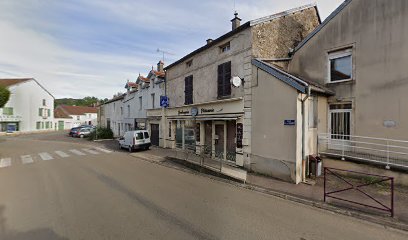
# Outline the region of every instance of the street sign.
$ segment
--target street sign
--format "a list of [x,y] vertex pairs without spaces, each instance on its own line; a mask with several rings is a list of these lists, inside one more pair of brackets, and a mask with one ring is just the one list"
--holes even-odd
[[296,121],[294,120],[284,120],[284,125],[287,126],[294,126],[296,123]]
[[166,96],[160,96],[160,106],[165,108],[169,107],[169,98]]

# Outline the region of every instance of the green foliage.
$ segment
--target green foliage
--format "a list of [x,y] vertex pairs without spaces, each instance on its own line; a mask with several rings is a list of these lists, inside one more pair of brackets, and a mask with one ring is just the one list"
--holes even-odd
[[10,92],[7,88],[0,86],[0,108],[4,107],[4,106],[8,101],[10,97]]
[[113,139],[113,133],[111,129],[101,127],[97,127],[95,131],[92,131],[88,138],[89,140],[102,139]]
[[108,101],[108,99],[107,98],[103,99],[99,99],[95,97],[87,96],[89,97],[84,97],[83,99],[79,99],[67,98],[57,99],[54,101],[55,107],[59,105],[65,105],[74,106],[72,105],[79,106],[93,106],[94,104],[101,103]]

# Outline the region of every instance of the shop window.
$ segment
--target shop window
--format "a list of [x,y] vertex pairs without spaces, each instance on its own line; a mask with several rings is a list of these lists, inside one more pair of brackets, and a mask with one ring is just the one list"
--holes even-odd
[[339,82],[352,80],[352,49],[345,49],[347,50],[338,51],[329,53],[329,82],[333,83],[335,82]]
[[185,105],[193,104],[193,77],[192,75],[185,78]]
[[191,150],[195,149],[195,132],[194,134],[195,128],[194,121],[192,120],[185,120],[184,129],[184,141],[185,149],[187,149]]
[[37,130],[41,128],[41,122],[36,122],[36,128]]
[[169,134],[168,132],[168,137],[171,138],[171,133],[172,135],[171,130],[172,132],[171,126],[171,122],[169,122],[169,127],[168,128]]
[[182,148],[182,141],[183,143],[182,136],[183,138],[182,133],[182,128],[181,121],[177,121],[176,128],[176,147],[178,148]]
[[196,126],[196,141],[199,142],[200,142],[200,123],[197,123]]
[[218,79],[217,83],[218,89],[218,98],[220,98],[229,97],[231,94],[231,86],[230,82],[231,76],[231,62],[227,62],[218,66]]

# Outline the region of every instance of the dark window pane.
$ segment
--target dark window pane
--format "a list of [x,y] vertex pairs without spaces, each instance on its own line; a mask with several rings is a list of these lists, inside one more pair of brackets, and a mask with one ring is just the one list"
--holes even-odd
[[149,135],[146,131],[144,134],[144,138],[146,139],[149,138]]
[[340,57],[341,58],[331,59],[330,62],[331,78],[330,78],[332,82],[335,81],[339,81],[349,79],[351,79],[352,71],[352,59],[351,54],[350,56]]
[[143,134],[144,133],[140,132],[136,134],[136,140],[140,140],[143,139]]

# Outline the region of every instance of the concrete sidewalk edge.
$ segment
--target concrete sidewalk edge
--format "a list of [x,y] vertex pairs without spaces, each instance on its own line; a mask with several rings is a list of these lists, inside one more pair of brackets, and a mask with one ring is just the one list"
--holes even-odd
[[133,157],[152,163],[166,167],[201,176],[233,185],[242,188],[254,191],[276,197],[309,206],[315,207],[320,209],[347,216],[366,221],[372,223],[395,229],[404,231],[408,231],[408,224],[399,221],[394,219],[388,219],[380,216],[376,216],[367,214],[360,212],[341,208],[318,201],[308,199],[278,191],[250,184],[239,182],[234,179],[232,179],[228,176],[223,177],[218,174],[217,176],[203,173],[196,170],[190,169],[185,168],[172,165],[166,164],[166,160],[172,161],[172,158],[162,157],[158,157],[163,161],[156,161],[146,158],[142,158],[138,156],[133,155]]

